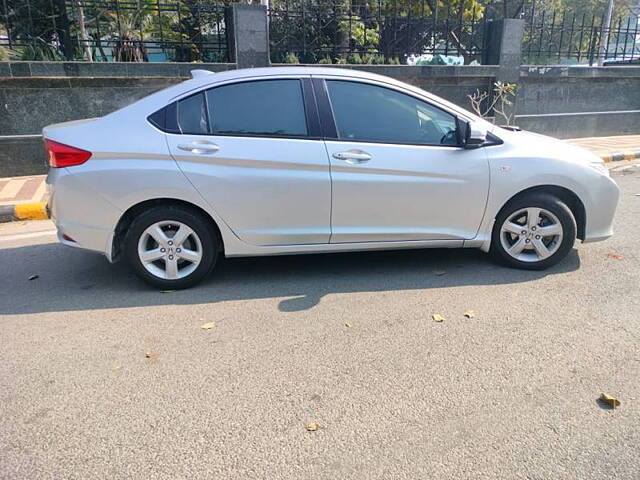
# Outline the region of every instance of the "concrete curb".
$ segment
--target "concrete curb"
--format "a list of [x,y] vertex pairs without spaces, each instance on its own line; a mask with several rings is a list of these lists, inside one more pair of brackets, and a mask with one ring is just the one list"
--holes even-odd
[[30,203],[24,203],[13,205],[0,206],[0,223],[23,220],[45,220],[49,218],[49,214],[46,202],[34,202]]
[[628,160],[628,161],[640,158],[640,151],[633,152],[622,152],[604,155],[600,157],[607,163],[617,161],[621,161]]

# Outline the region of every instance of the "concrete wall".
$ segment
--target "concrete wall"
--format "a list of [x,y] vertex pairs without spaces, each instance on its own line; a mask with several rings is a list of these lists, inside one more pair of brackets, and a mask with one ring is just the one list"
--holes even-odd
[[[37,137],[43,126],[53,123],[104,115],[153,92],[189,77],[190,69],[199,68],[220,71],[235,68],[235,64],[153,64],[57,62],[0,62],[0,177],[42,173],[46,171],[41,139]],[[520,72],[516,124],[526,129],[563,138],[634,133],[640,132],[640,67],[522,67]],[[377,65],[373,66],[343,66],[390,76],[422,88],[469,109],[468,95],[478,89],[487,91],[499,74],[498,66],[410,66]]]
[[0,62],[0,177],[46,173],[46,165],[40,132],[44,126],[54,123],[105,115],[154,92],[188,78],[193,68],[204,68],[214,71],[221,71],[235,68],[235,64],[206,64],[174,63],[160,64],[61,62]]
[[523,66],[521,70],[519,80],[516,123],[523,128],[563,138],[633,134],[640,134],[640,67],[533,67]]

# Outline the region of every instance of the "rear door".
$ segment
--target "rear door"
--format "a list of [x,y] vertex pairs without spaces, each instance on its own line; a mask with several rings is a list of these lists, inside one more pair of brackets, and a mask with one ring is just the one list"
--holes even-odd
[[457,135],[457,120],[453,114],[435,105],[391,87],[371,82],[346,80],[341,78],[314,79],[331,166],[332,184],[332,243],[379,241],[436,240],[461,240],[475,237],[484,213],[489,187],[489,169],[485,148],[468,150],[461,147]]
[[276,77],[226,84],[208,89],[174,103],[176,123],[168,137],[170,151],[187,177],[213,208],[243,241],[256,246],[329,243],[330,229],[331,188],[329,166],[325,147],[319,133],[319,124],[309,78]]

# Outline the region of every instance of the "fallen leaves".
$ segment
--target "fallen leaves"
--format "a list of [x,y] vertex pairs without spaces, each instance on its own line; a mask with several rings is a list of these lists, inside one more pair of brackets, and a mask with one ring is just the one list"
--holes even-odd
[[624,257],[618,254],[612,253],[611,252],[606,254],[607,257],[616,260],[622,260],[623,258]]
[[208,322],[200,326],[200,328],[204,330],[207,330],[211,329],[215,327],[215,322],[211,321],[212,322]]
[[159,360],[158,359],[159,354],[155,352],[148,350],[146,351],[145,352],[145,358],[147,358],[150,362],[151,363],[155,363]]
[[350,323],[346,323],[343,325],[347,328],[352,328],[352,325]]
[[[474,310],[469,309],[465,311],[464,310],[463,316],[469,319],[477,317],[476,316],[476,314]],[[445,321],[447,319],[441,314],[432,314],[432,319],[436,322],[441,323]]]
[[621,405],[621,402],[616,398],[605,393],[601,393],[600,398],[600,400],[610,406],[610,407],[615,409]]
[[306,425],[306,430],[311,432],[316,431],[318,430],[319,426],[316,422],[311,422]]

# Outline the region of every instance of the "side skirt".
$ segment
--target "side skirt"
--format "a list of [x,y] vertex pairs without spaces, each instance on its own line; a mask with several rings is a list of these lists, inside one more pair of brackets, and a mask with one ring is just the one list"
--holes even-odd
[[414,249],[437,248],[459,248],[467,246],[463,240],[430,240],[426,241],[379,242],[344,243],[334,244],[281,245],[275,246],[251,246],[244,244],[242,249],[231,249],[227,247],[225,253],[225,257],[262,256],[283,255],[340,252],[379,250]]

